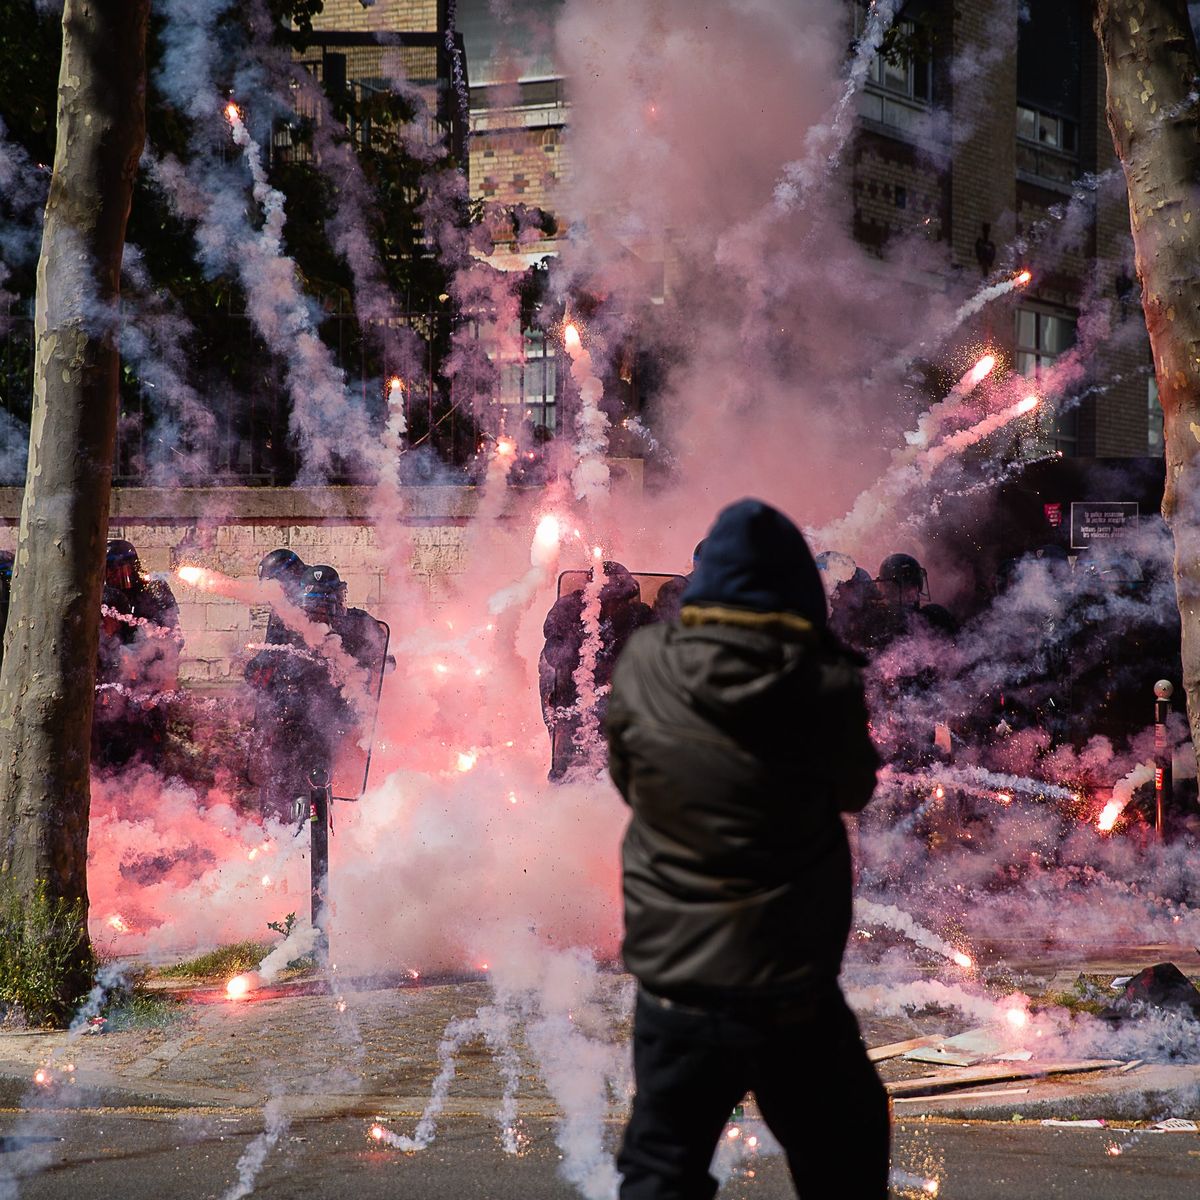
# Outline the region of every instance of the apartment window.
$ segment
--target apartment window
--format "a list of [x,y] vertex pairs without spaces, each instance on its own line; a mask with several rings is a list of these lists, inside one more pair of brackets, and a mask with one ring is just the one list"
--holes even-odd
[[524,352],[521,359],[502,363],[500,367],[500,398],[502,404],[514,406],[519,409],[519,419],[527,418],[535,425],[544,425],[552,432],[556,431],[557,419],[556,393],[557,389],[557,362],[554,343],[540,330],[526,330],[523,338]]
[[[932,63],[928,55],[920,53],[921,36],[918,25],[910,20],[902,20],[893,24],[894,49],[890,55],[877,54],[870,64],[864,89],[859,95],[859,115],[882,124],[905,131],[915,131],[932,102]],[[861,36],[865,26],[866,14],[863,8],[855,7],[855,37]]]
[[[1075,321],[1074,316],[1021,306],[1016,313],[1016,368],[1021,374],[1036,380],[1048,370],[1059,356],[1075,344]],[[1077,453],[1078,435],[1078,408],[1073,408],[1056,416],[1049,414],[1040,420],[1036,444],[1031,448],[1036,451],[1058,450],[1068,457]]]
[[1159,398],[1157,383],[1155,376],[1151,373],[1148,380],[1147,397],[1147,408],[1148,452],[1152,455],[1158,455],[1164,452],[1164,430],[1163,414]]
[[1071,155],[1078,154],[1078,125],[1076,121],[1022,105],[1017,105],[1017,135],[1020,139]]

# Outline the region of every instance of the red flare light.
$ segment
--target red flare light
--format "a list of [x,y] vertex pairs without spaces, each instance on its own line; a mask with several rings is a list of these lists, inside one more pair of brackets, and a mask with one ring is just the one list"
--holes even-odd
[[1110,800],[1104,807],[1097,819],[1097,829],[1101,832],[1111,832],[1123,809],[1121,802],[1116,800]]
[[375,1124],[370,1127],[369,1133],[371,1138],[377,1141],[382,1141],[386,1135],[385,1129],[380,1124]]
[[968,391],[976,386],[993,371],[997,363],[997,359],[995,355],[988,353],[982,356],[971,369],[966,378],[967,387]]
[[581,346],[581,338],[578,329],[574,323],[567,323],[564,328],[564,343],[567,349],[572,352],[577,351]]
[[514,455],[516,451],[516,447],[515,443],[512,439],[505,437],[497,438],[496,445],[496,451],[499,456],[504,457],[509,457]]
[[202,587],[206,579],[207,573],[203,568],[192,566],[185,566],[179,568],[176,573],[184,583],[194,587]]
[[403,391],[403,384],[400,376],[392,376],[387,381],[387,387],[390,394],[394,398],[395,394]]
[[1016,1029],[1023,1029],[1028,1023],[1029,1018],[1027,1012],[1022,1008],[1011,1008],[1005,1013],[1005,1018],[1009,1025]]
[[957,965],[965,969],[970,969],[974,965],[971,957],[962,951],[954,953],[953,960]]
[[1017,406],[1018,414],[1023,415],[1030,412],[1038,406],[1040,402],[1039,397],[1035,395],[1029,395],[1019,402]]
[[260,981],[258,975],[254,972],[249,972],[242,974],[236,975],[227,982],[226,989],[227,998],[231,1000],[239,1000],[244,999],[257,989]]
[[123,918],[118,914],[112,914],[107,918],[106,923],[109,927],[119,933],[125,933],[129,932],[129,928]]
[[1032,273],[1027,269],[1021,269],[1013,278],[1013,282],[1016,287],[1026,287],[1032,280]]
[[225,117],[232,123],[241,117],[241,111],[236,103],[230,101],[225,108]]

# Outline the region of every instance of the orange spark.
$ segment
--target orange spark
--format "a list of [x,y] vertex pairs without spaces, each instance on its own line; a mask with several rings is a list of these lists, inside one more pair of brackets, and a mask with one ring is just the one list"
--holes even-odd
[[1032,279],[1032,273],[1027,269],[1021,269],[1013,278],[1013,284],[1018,287],[1023,287],[1029,284]]
[[225,108],[225,117],[232,123],[241,117],[241,111],[236,103],[230,101]]
[[579,332],[574,323],[568,323],[564,328],[564,343],[569,352],[573,353],[581,348],[581,340]]

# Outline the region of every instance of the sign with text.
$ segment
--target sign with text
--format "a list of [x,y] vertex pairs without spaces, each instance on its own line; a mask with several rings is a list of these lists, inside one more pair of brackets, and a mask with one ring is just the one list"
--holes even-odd
[[1138,502],[1092,501],[1092,502],[1071,502],[1071,548],[1083,551],[1096,543],[1119,541],[1136,533],[1138,525],[1140,508]]

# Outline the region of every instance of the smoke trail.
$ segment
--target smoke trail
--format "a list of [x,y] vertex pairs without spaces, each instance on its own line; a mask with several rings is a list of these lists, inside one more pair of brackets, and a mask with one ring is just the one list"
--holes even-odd
[[574,324],[567,324],[564,333],[564,342],[571,361],[571,374],[579,389],[580,408],[577,420],[576,464],[571,477],[577,499],[593,504],[607,496],[610,474],[605,455],[607,449],[609,420],[599,403],[603,394],[602,382],[595,376],[591,352],[582,343],[578,329]]
[[810,127],[806,135],[806,151],[803,158],[786,164],[774,190],[774,203],[777,210],[784,212],[803,205],[815,184],[833,175],[838,167],[843,149],[856,119],[855,100],[865,81],[872,62],[877,54],[900,6],[897,0],[870,0],[863,32],[856,43],[850,67],[839,98],[827,122]]
[[267,1102],[263,1112],[265,1129],[247,1147],[239,1159],[236,1168],[239,1179],[222,1195],[221,1200],[242,1200],[253,1192],[256,1180],[271,1151],[290,1126],[290,1119],[284,1114],[281,1098],[274,1097]]

